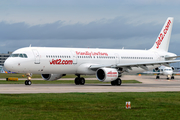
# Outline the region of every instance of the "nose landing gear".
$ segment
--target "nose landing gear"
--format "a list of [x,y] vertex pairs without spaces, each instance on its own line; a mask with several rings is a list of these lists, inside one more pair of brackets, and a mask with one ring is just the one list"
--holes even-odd
[[26,74],[27,78],[26,82],[25,80],[25,85],[31,85],[32,84],[31,80],[31,76],[33,75],[30,74]]
[[26,80],[25,83],[25,85],[31,85],[32,84],[31,80]]

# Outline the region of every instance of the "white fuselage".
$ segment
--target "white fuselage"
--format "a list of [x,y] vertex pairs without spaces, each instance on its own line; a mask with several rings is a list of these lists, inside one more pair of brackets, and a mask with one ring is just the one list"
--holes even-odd
[[[61,48],[39,47],[25,47],[27,48],[22,48],[17,50],[12,53],[13,56],[8,58],[4,63],[6,68],[7,69],[13,72],[24,73],[46,74],[95,74],[95,72],[97,72],[90,69],[88,68],[92,65],[109,65],[137,63],[148,62],[162,61],[165,60],[165,56],[175,56],[175,54],[166,52],[159,52],[151,50],[137,50],[115,49],[99,49],[77,48]],[[145,71],[141,68],[137,67],[133,67],[131,71],[128,72],[140,72]],[[152,69],[161,65],[156,65],[154,66],[150,66],[147,68]],[[23,57],[19,54],[26,54],[27,56],[28,57]]]
[[173,69],[170,67],[161,66],[160,68],[159,66],[160,71],[162,74],[163,75],[169,76],[168,75],[172,76],[173,72]]

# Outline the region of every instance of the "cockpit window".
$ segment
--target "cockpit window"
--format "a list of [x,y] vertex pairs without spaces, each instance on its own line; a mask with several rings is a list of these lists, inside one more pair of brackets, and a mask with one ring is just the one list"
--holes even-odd
[[18,54],[20,55],[18,56],[23,58],[23,54]]
[[11,57],[19,57],[24,58],[28,58],[26,54],[11,54],[10,58]]
[[172,69],[164,69],[164,71],[172,71]]
[[9,57],[18,57],[20,55],[18,54],[13,54]]
[[27,58],[27,55],[25,54],[23,54],[24,58]]

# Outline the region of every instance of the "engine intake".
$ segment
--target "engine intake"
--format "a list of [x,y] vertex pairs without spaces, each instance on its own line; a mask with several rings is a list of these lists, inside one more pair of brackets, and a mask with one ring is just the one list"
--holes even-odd
[[116,69],[110,68],[101,68],[97,70],[96,73],[96,77],[97,77],[99,81],[104,82],[108,82],[116,80],[118,77],[118,71]]
[[155,67],[155,71],[158,71],[159,70],[158,66],[156,69]]

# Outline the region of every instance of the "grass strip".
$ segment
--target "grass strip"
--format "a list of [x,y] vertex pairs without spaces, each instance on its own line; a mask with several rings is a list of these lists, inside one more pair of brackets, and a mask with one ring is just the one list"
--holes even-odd
[[[26,75],[24,74],[19,74],[21,73],[15,74],[10,74],[0,73],[0,78],[4,78],[13,77],[22,78],[26,78]],[[68,75],[62,77],[65,78],[74,78],[78,76],[72,74],[68,74]],[[81,75],[81,77],[88,78],[95,78],[95,75]],[[40,74],[34,74],[33,73],[32,78],[42,78]]]
[[[120,120],[118,119],[125,120],[138,120],[136,119],[145,120],[176,120],[180,119],[180,92],[158,92],[140,93],[133,92],[129,93],[76,93],[42,94],[0,94],[0,111],[1,119],[8,120],[28,120],[32,119],[43,120],[50,120],[54,119],[65,120]],[[131,109],[125,109],[125,101],[131,101]]]
[[[32,80],[32,84],[74,84],[74,80],[59,80],[53,81],[39,80]],[[25,80],[12,81],[0,80],[0,84],[24,84]],[[104,83],[97,80],[87,80],[85,81],[86,83],[84,84],[102,84]],[[141,83],[141,82],[134,80],[122,80],[122,83]],[[110,85],[110,82],[109,83]]]

